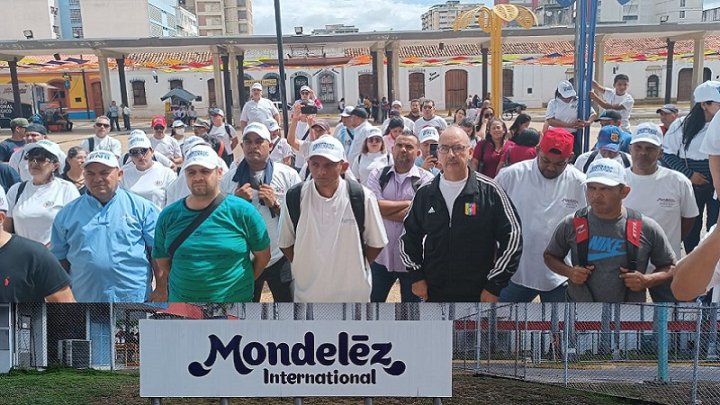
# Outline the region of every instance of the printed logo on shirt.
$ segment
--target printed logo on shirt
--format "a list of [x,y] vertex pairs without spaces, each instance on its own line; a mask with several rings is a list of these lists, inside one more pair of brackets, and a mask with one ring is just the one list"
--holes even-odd
[[588,262],[591,262],[625,255],[625,240],[621,239],[599,236],[592,236],[589,242]]
[[155,185],[159,187],[163,185],[163,181],[161,180],[156,180],[155,183]]
[[464,211],[466,216],[475,216],[477,213],[477,204],[475,203],[465,203],[465,207]]
[[434,214],[436,212],[434,208],[435,207],[430,207],[430,208],[427,213],[430,214]]
[[48,208],[50,208],[54,206],[54,202],[52,201],[46,201],[43,205],[43,207],[47,209]]
[[561,201],[562,206],[565,208],[576,210],[579,206],[579,201],[574,199],[566,198],[562,198]]
[[657,198],[657,202],[660,207],[665,208],[672,208],[678,206],[677,202],[678,201],[672,198],[664,198],[660,197],[662,198]]

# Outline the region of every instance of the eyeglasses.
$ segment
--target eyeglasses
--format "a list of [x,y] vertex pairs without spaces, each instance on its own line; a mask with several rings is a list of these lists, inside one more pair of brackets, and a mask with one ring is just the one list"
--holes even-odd
[[153,129],[156,131],[164,130],[166,128],[160,125],[157,126],[156,125]]
[[136,148],[129,150],[129,155],[135,157],[140,157],[145,155],[149,150],[149,148]]
[[95,127],[100,128],[110,128],[110,125],[109,124],[97,123],[96,122]]
[[453,154],[458,154],[463,152],[469,147],[466,145],[460,144],[456,144],[454,145],[439,145],[438,147],[438,151],[445,154],[450,152],[452,150]]
[[35,156],[31,157],[26,155],[24,158],[26,160],[31,164],[35,164],[39,165],[44,164],[50,161],[50,159],[46,157]]
[[380,143],[384,140],[382,138],[373,136],[375,137],[368,138],[367,141],[369,143]]
[[304,91],[300,92],[300,94],[304,95],[309,94],[309,91]]

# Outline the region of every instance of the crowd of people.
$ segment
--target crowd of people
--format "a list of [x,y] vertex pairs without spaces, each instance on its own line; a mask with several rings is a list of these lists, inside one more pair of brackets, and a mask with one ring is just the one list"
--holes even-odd
[[[190,124],[193,134],[185,134],[188,123],[178,119],[169,125],[163,116],[151,118],[151,134],[136,129],[130,133],[126,149],[109,133],[118,118],[104,115],[95,119],[94,134],[65,153],[41,125],[19,118],[11,122],[12,136],[0,144],[0,182],[0,302],[242,302],[259,301],[266,283],[275,302],[384,302],[397,281],[402,302],[530,302],[539,298],[542,302],[671,302],[700,298],[720,277],[714,267],[720,240],[715,231],[698,248],[702,227],[710,228],[717,221],[719,205],[715,193],[720,181],[720,82],[708,81],[696,87],[691,111],[678,119],[678,108],[669,104],[657,110],[662,126],[644,121],[631,132],[629,122],[633,106],[626,75],[617,75],[611,89],[595,83],[591,98],[603,111],[584,120],[577,118],[577,96],[572,82],[562,80],[548,106],[542,131],[530,128],[531,117],[523,113],[509,126],[487,105],[470,98],[471,109],[457,108],[450,124],[437,114],[433,99],[411,100],[407,115],[400,101],[382,101],[387,110],[371,123],[366,105],[341,106],[335,128],[316,114],[324,108],[310,87],[302,87],[283,138],[279,112],[258,84],[251,87],[251,98],[244,106],[238,127],[226,123],[223,110],[211,108],[208,119],[196,118]],[[601,126],[596,146],[582,155],[579,140],[583,131],[598,121]],[[683,249],[690,254],[678,264]]]

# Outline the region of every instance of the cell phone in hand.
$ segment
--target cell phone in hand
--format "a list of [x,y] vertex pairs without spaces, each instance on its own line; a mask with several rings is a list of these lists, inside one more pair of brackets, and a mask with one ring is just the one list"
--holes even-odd
[[318,113],[318,109],[317,106],[313,105],[303,105],[301,108],[301,114],[308,115],[313,115]]
[[437,158],[438,154],[438,144],[431,144],[430,146],[429,153],[431,157]]

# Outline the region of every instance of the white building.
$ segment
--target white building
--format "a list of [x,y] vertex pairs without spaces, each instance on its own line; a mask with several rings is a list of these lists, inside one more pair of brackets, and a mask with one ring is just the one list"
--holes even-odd
[[176,9],[177,36],[198,36],[199,34],[198,26],[197,22],[197,18],[194,14],[187,10],[182,7],[178,6]]
[[315,29],[312,30],[312,35],[330,35],[337,34],[356,33],[360,30],[353,25],[337,24],[330,24],[325,26],[325,28]]
[[705,0],[703,4],[702,21],[705,22],[720,22],[720,0]]
[[[421,17],[422,21],[422,30],[448,30],[452,29],[452,25],[458,15],[459,15],[463,12],[484,5],[481,3],[476,3],[472,4],[468,3],[462,3],[458,0],[449,0],[444,4],[438,4],[431,6],[427,12],[423,13]],[[476,20],[467,28],[479,28]]]
[[2,15],[0,18],[0,38],[7,40],[44,39],[57,39],[62,37],[61,33],[58,3],[58,0],[25,0],[21,1],[4,1]]
[[180,0],[180,5],[197,16],[199,36],[222,36],[245,35],[252,35],[254,31],[253,26],[252,0]]
[[[620,23],[635,24],[680,23],[698,23],[702,21],[703,0],[631,0],[622,6],[617,0],[607,0],[601,2],[598,11],[598,24],[616,24]],[[540,0],[536,13],[540,25],[557,25],[561,26],[574,24],[574,11],[572,7],[564,8],[558,4],[556,0]]]

